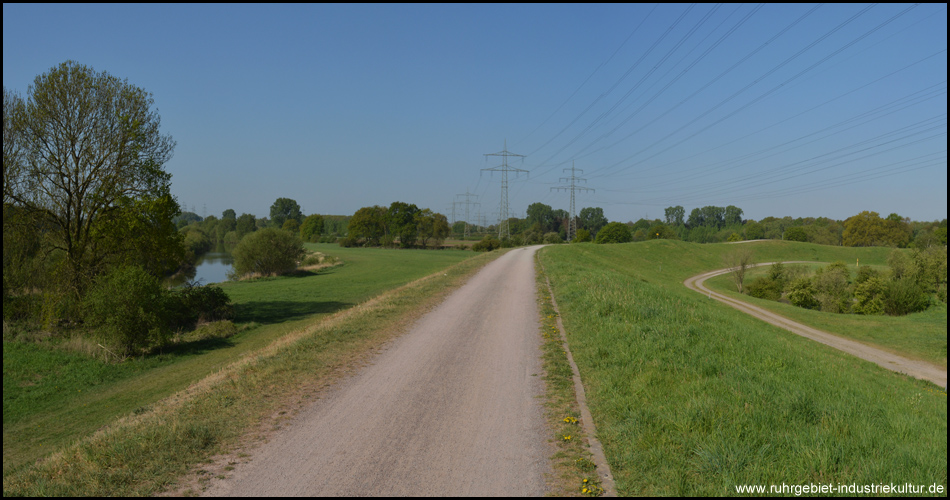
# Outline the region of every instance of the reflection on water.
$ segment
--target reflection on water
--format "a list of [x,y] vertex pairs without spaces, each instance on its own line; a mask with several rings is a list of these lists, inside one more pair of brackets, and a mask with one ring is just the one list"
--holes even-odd
[[229,252],[211,252],[199,257],[193,271],[185,275],[181,275],[169,280],[168,283],[171,286],[179,286],[189,282],[200,280],[200,284],[205,285],[212,283],[219,283],[227,280],[227,273],[232,269],[233,257]]

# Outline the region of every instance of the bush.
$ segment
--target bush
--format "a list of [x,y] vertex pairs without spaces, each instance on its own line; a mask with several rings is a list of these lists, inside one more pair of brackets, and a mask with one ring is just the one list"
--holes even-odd
[[632,234],[628,226],[619,222],[611,222],[602,228],[597,234],[595,242],[599,244],[616,243],[625,243],[633,241]]
[[203,323],[234,319],[234,308],[228,295],[220,287],[212,285],[198,286],[190,283],[171,292],[169,303],[169,326],[174,330],[185,328],[189,329]]
[[820,305],[815,297],[816,291],[813,280],[808,277],[802,277],[795,280],[789,287],[787,296],[790,302],[796,306],[808,309],[815,309]]
[[842,313],[848,313],[851,309],[852,292],[849,283],[850,273],[843,262],[838,261],[830,264],[815,275],[815,297],[820,304],[820,309],[825,312]]
[[586,229],[578,229],[572,242],[573,243],[589,242],[593,240],[592,239],[590,232]]
[[929,306],[929,296],[912,277],[905,277],[898,279],[893,279],[888,282],[886,297],[884,301],[884,309],[887,315],[903,315],[924,310]]
[[776,263],[771,266],[768,274],[758,278],[745,287],[747,292],[750,296],[764,299],[778,301],[781,297],[784,290],[787,284],[786,272],[783,264]]
[[502,244],[500,240],[493,238],[489,236],[485,236],[482,240],[472,245],[472,251],[484,252],[491,251],[495,249],[500,248]]
[[269,275],[275,275],[293,271],[296,267],[297,260],[301,258],[305,253],[302,242],[296,234],[274,228],[264,228],[245,236],[235,248],[232,254],[234,259],[232,277],[239,277],[252,274]]
[[878,276],[866,276],[870,273],[865,273],[865,278],[855,285],[854,295],[856,300],[853,306],[853,310],[856,314],[871,315],[877,315],[884,314],[885,310],[885,301],[888,289],[888,283]]
[[544,235],[543,240],[544,244],[556,244],[563,243],[563,240],[560,235],[556,232],[549,232]]
[[167,341],[170,331],[168,324],[169,307],[167,294],[158,279],[152,276],[139,266],[127,266],[115,269],[97,279],[87,294],[83,302],[83,313],[86,324],[97,330],[97,334],[106,343],[128,355],[143,351],[155,345],[162,345]]

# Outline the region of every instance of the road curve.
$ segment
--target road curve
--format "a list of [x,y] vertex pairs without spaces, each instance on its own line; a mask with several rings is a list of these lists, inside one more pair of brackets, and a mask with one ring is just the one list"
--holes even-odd
[[[947,370],[928,363],[911,359],[858,342],[812,328],[748,303],[710,290],[704,286],[704,281],[712,277],[732,272],[733,267],[700,274],[685,280],[684,284],[691,289],[727,304],[741,311],[802,336],[872,362],[887,369],[909,375],[916,378],[930,381],[944,388],[947,388]],[[765,266],[774,264],[770,262],[757,264],[749,267]],[[815,263],[802,261],[789,261],[784,263]]]
[[229,478],[213,481],[204,496],[539,496],[545,493],[545,478],[551,453],[542,407],[543,385],[533,255],[540,246],[512,250],[489,264],[384,351],[374,361],[300,413],[271,440],[252,452],[251,462],[238,465]]

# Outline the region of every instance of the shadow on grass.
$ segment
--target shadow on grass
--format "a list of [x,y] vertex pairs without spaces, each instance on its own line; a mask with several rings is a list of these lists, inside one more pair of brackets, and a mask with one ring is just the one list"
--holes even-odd
[[262,324],[270,324],[279,323],[300,318],[314,314],[332,313],[354,305],[349,303],[333,301],[320,302],[314,301],[297,302],[293,301],[253,301],[235,305],[235,322],[239,323],[254,322]]
[[149,357],[165,355],[169,355],[177,357],[184,356],[198,355],[218,349],[232,347],[236,344],[229,338],[204,338],[206,339],[197,340],[175,344],[169,344],[156,349],[152,352],[148,354]]

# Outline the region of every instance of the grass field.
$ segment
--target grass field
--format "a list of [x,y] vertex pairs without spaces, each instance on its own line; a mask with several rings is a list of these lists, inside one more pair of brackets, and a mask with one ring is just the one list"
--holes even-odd
[[147,412],[155,402],[187,387],[194,382],[310,323],[439,270],[447,268],[475,255],[468,251],[349,249],[333,245],[307,244],[307,248],[340,258],[344,265],[298,275],[222,284],[236,305],[236,323],[244,329],[230,338],[184,344],[159,354],[120,363],[106,363],[45,343],[9,342],[5,332],[3,354],[3,466],[4,476],[127,415]]
[[[738,294],[735,286],[728,274],[708,279],[705,284],[710,288],[724,294],[741,299],[809,326],[878,347],[911,358],[927,361],[943,368],[947,368],[947,305],[941,303],[921,312],[901,317],[885,316],[868,316],[852,314],[832,314],[800,308],[792,305]],[[750,270],[746,277],[746,283],[768,272],[768,265]],[[856,275],[855,265],[849,265],[852,277]]]
[[[620,495],[735,495],[737,485],[828,484],[947,484],[947,393],[931,384],[888,371],[767,324],[687,289],[681,282],[694,274],[724,267],[723,256],[736,248],[732,245],[702,245],[665,240],[619,245],[582,244],[545,247],[540,256],[551,281],[574,357],[584,381],[591,409]],[[889,249],[857,249],[784,242],[751,243],[756,261],[803,260],[830,262],[838,260],[883,265]]]

